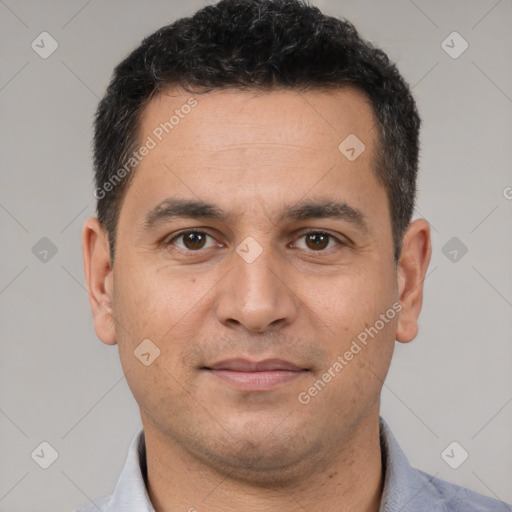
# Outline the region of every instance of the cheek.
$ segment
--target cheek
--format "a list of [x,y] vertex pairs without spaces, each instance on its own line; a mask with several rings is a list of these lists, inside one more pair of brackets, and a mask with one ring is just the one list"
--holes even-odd
[[163,270],[149,268],[135,262],[124,267],[124,270],[120,264],[117,272],[121,279],[115,279],[114,294],[114,311],[119,321],[126,325],[126,330],[135,338],[145,337],[158,341],[162,340],[169,331],[190,311],[197,300],[194,287],[176,272],[171,273]]
[[[310,304],[314,302],[316,315],[320,320],[319,325],[326,327],[325,332],[319,336],[329,355],[324,370],[336,376],[324,397],[327,405],[330,399],[342,407],[352,407],[346,402],[361,399],[361,406],[367,405],[378,396],[389,367],[395,344],[395,337],[398,321],[396,281],[392,269],[374,267],[370,269],[354,270],[335,281],[321,295],[311,296]],[[340,394],[346,397],[340,399]],[[327,374],[326,379],[331,379]]]
[[[393,273],[388,269],[370,268],[372,269],[351,269],[345,273],[332,279],[322,287],[313,287],[305,285],[303,289],[303,302],[311,308],[326,327],[326,332],[347,337],[355,337],[360,332],[374,324],[395,302],[397,296],[396,281],[393,277]],[[389,316],[385,329],[378,329],[388,333],[393,329],[394,309]]]
[[[181,380],[183,379],[183,358],[193,347],[204,322],[204,308],[208,306],[208,297],[209,281],[188,276],[168,268],[160,269],[143,268],[142,262],[135,262],[128,265],[117,265],[118,274],[114,280],[114,300],[113,309],[116,320],[116,331],[121,362],[124,370],[133,373],[132,379],[137,378],[141,371],[145,372],[143,378],[147,380],[149,374],[157,372],[165,376],[166,370]],[[144,363],[154,359],[147,369]],[[151,372],[145,371],[151,368]]]
[[[187,324],[198,325],[197,319],[193,320],[194,310],[191,290],[181,286],[179,277],[173,278],[171,287],[169,276],[165,279],[162,273],[148,271],[136,273],[131,270],[141,268],[134,264],[127,273],[120,264],[118,270],[123,279],[116,280],[114,288],[116,327],[120,360],[128,385],[138,404],[152,418],[151,411],[160,410],[171,416],[177,413],[169,404],[181,403],[183,408],[186,401],[186,395],[183,395],[183,387],[186,383],[181,362],[183,353],[193,334],[188,332]],[[183,288],[188,293],[182,293]]]

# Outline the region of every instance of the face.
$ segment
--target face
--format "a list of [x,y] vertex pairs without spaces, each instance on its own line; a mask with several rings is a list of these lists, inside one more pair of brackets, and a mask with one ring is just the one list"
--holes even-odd
[[[340,452],[365,418],[378,416],[379,396],[397,337],[410,338],[398,317],[414,310],[403,297],[407,289],[407,274],[395,266],[388,197],[372,171],[379,127],[363,94],[348,88],[330,92],[275,91],[268,93],[221,91],[192,96],[173,89],[152,99],[143,113],[140,128],[140,143],[152,146],[140,162],[122,203],[116,239],[116,254],[113,270],[109,268],[105,244],[85,256],[90,259],[89,284],[96,274],[103,275],[104,289],[98,301],[104,303],[95,316],[97,335],[108,344],[117,342],[126,379],[139,405],[145,429],[175,445],[194,458],[215,467],[282,475]],[[106,244],[106,236],[91,224],[90,229]],[[171,125],[162,125],[174,115]]]

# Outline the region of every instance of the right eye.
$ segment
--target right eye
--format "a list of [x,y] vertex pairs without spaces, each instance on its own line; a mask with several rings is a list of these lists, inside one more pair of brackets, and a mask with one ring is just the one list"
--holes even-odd
[[211,242],[210,245],[207,245],[207,238],[213,238],[205,232],[196,230],[187,230],[176,235],[164,244],[167,246],[174,245],[184,251],[196,252],[203,249],[215,246],[215,242]]

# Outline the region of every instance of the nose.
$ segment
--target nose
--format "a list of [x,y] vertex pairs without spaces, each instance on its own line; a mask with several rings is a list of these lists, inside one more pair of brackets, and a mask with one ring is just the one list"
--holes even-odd
[[276,330],[291,324],[297,316],[299,301],[293,290],[293,285],[287,277],[286,262],[281,260],[273,253],[271,247],[263,248],[261,253],[254,261],[246,260],[237,253],[232,254],[233,264],[231,270],[221,282],[217,292],[218,293],[215,304],[215,313],[219,322],[231,328],[242,327],[251,332],[260,333]]

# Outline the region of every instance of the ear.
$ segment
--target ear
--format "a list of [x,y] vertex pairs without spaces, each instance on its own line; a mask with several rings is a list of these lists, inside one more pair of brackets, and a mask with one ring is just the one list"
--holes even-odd
[[99,339],[106,344],[111,345],[116,344],[115,325],[112,312],[113,273],[110,260],[108,237],[97,218],[93,217],[85,222],[82,235],[82,245],[85,277],[94,321],[95,330]]
[[400,312],[396,336],[396,340],[403,343],[411,342],[418,334],[418,319],[421,309],[423,298],[423,285],[426,273],[431,256],[431,249],[430,228],[428,222],[423,219],[417,219],[410,224],[403,238],[401,254],[398,263],[398,280],[399,298],[402,308]]

